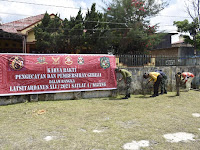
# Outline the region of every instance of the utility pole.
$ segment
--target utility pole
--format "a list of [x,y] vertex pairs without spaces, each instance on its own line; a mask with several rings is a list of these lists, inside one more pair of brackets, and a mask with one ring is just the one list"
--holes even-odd
[[23,35],[23,53],[26,53],[26,35]]

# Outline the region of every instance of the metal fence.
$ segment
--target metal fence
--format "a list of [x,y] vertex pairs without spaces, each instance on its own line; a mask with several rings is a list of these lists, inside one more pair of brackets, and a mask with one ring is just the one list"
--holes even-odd
[[134,67],[135,66],[189,66],[200,65],[200,57],[183,57],[165,56],[155,56],[157,57],[150,55],[116,55],[117,61],[117,65],[120,66]]

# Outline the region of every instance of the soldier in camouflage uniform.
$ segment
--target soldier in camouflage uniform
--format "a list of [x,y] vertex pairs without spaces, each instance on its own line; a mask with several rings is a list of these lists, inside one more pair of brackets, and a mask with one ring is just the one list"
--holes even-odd
[[176,81],[176,89],[177,93],[176,96],[180,96],[180,92],[181,78],[181,73],[179,72],[175,75]]
[[126,85],[126,89],[125,87],[126,91],[126,96],[122,99],[126,99],[130,98],[130,91],[132,79],[132,73],[124,69],[115,69],[115,71],[121,73],[122,74],[122,78],[117,81],[121,81],[123,78]]

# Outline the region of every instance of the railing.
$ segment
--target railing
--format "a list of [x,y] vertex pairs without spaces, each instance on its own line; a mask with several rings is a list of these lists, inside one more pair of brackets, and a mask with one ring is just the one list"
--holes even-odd
[[189,66],[200,65],[200,56],[196,57],[183,57],[165,56],[161,56],[143,55],[116,55],[117,65],[120,66],[132,67],[139,66]]

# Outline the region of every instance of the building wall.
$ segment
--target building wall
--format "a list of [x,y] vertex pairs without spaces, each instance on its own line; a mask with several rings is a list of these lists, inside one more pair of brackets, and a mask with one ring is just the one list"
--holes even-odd
[[[146,86],[147,85],[145,85],[148,80],[149,79],[144,79],[143,76],[144,73],[152,72],[156,70],[161,70],[166,74],[168,78],[167,87],[168,91],[174,91],[176,90],[175,86],[176,88],[175,74],[178,72],[186,71],[194,73],[195,76],[199,76],[200,74],[200,68],[199,64],[198,66],[178,66],[160,67],[138,67],[126,68],[131,72],[132,72],[133,79],[132,86],[132,90],[131,88],[132,93],[137,94],[142,94],[144,88],[150,91],[153,91],[152,86],[153,88],[153,82],[152,82]],[[118,92],[120,93],[124,93],[124,85],[123,81],[119,83],[118,84]],[[119,79],[119,74],[118,77]]]
[[168,33],[170,34],[166,34],[162,39],[163,39],[158,45],[153,48],[155,49],[160,49],[167,48],[171,48],[172,44],[171,46],[171,35],[173,34]]
[[27,35],[28,35],[29,32],[33,30],[34,27],[41,23],[41,21],[38,22],[26,28],[19,32],[22,34]]
[[151,50],[150,53],[152,55],[158,56],[158,55],[162,56],[160,55],[169,56],[174,56],[174,57],[178,56],[178,49],[180,48],[176,47],[171,47],[173,48],[159,49],[155,50]]
[[[37,41],[35,39],[34,30],[33,32],[34,27],[41,23],[41,21],[38,22],[32,25],[27,28],[23,29],[25,30],[20,31],[21,34],[27,35],[27,42],[32,42]],[[50,18],[55,18],[55,16],[54,15],[50,15]]]
[[181,57],[185,57],[194,56],[194,48],[192,47],[180,47],[179,50],[179,56]]
[[12,40],[0,39],[0,53],[4,53],[11,52],[9,53],[15,52],[19,52],[17,53],[22,52],[22,41],[16,41]]
[[27,42],[34,42],[35,41],[35,37],[34,32],[32,29],[29,33],[28,31]]
[[[166,56],[181,57],[189,57],[194,56],[194,48],[192,47],[170,47],[172,48],[162,49],[152,50],[151,49],[150,54],[154,56],[160,56],[158,55],[162,56],[160,55]],[[197,51],[197,56],[199,56],[200,55],[200,51]]]
[[[194,47],[180,47],[179,50],[180,48],[179,53],[180,58],[181,57],[188,56],[194,56]],[[200,51],[197,50],[196,55],[199,56],[200,56]]]

